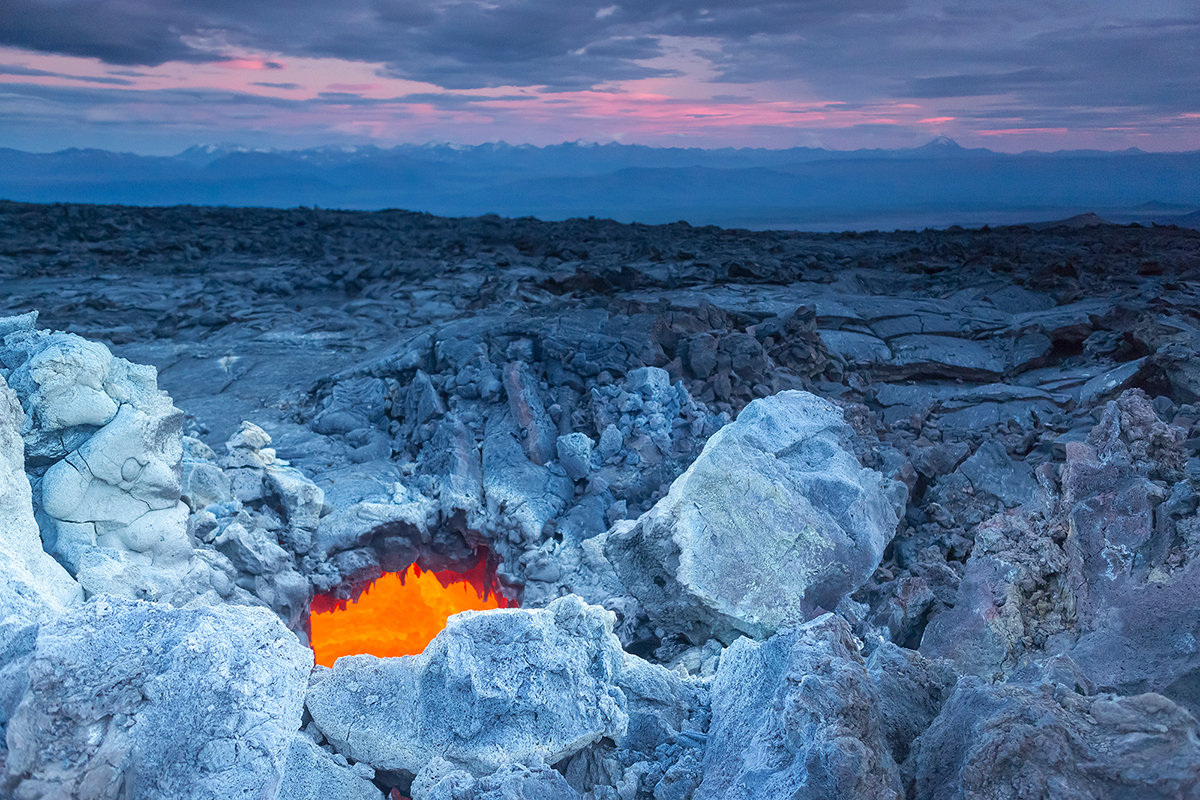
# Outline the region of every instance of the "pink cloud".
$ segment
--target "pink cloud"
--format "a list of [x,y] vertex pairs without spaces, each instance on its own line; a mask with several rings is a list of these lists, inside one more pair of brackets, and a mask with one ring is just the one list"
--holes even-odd
[[220,66],[232,69],[247,70],[251,70],[284,69],[285,67],[282,63],[270,60],[255,58],[230,58],[220,62],[217,62]]

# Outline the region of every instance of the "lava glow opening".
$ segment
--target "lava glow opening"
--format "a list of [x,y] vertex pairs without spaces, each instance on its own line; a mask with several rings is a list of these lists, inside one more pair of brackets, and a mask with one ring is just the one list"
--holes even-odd
[[314,597],[310,607],[311,643],[317,663],[332,667],[337,658],[347,655],[367,654],[388,657],[418,654],[444,628],[449,617],[461,611],[513,607],[517,603],[495,593],[495,576],[487,569],[486,557],[467,572],[443,571],[422,571],[415,563],[403,573],[386,573],[367,587],[357,600],[340,600],[321,595]]

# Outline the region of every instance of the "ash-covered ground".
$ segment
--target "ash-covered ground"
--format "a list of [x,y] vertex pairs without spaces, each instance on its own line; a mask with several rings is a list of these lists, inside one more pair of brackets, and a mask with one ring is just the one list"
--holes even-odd
[[[447,219],[406,212],[0,205],[0,727],[0,797],[380,798],[386,793],[422,800],[777,798],[1188,798],[1200,796],[1200,461],[1200,231],[1087,225],[831,235],[495,218]],[[313,594],[352,597],[385,571],[468,568],[485,553],[517,609],[460,614],[419,657],[354,656],[314,669],[305,633]]]

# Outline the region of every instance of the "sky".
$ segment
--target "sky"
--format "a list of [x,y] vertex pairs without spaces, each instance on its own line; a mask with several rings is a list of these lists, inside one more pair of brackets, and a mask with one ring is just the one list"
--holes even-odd
[[225,143],[289,149],[327,145],[505,141],[541,145],[575,140],[708,147],[912,147],[944,134],[964,145],[1003,151],[1078,149],[1200,150],[1200,4],[1193,0],[662,0],[257,0],[4,0],[0,5],[0,146],[43,152],[74,146],[167,155],[192,145]]

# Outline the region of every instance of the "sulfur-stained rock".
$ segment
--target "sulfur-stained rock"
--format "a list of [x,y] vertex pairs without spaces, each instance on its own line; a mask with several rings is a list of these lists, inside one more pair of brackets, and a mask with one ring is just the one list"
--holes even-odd
[[806,392],[789,391],[748,404],[736,422],[713,434],[694,463],[672,485],[668,495],[633,524],[616,527],[609,535],[604,550],[628,591],[642,603],[654,624],[668,631],[678,631],[700,644],[712,634],[730,639],[740,632],[760,637],[834,607],[869,578],[895,532],[899,517],[903,487],[862,466],[847,447],[852,434],[837,406]]
[[83,797],[155,800],[165,797],[274,799],[300,717],[313,655],[267,609],[227,606],[185,610],[145,602],[96,597],[41,627],[29,667],[29,686],[9,725],[6,787],[16,798]]
[[704,761],[704,777],[695,794],[696,800],[774,800],[787,797],[898,800],[904,796],[878,709],[879,697],[845,621],[828,613],[802,626],[782,631],[762,643],[742,638],[724,652],[712,688],[712,719]]
[[419,655],[384,659],[365,655],[340,658],[326,677],[312,685],[306,705],[324,736],[345,756],[381,769],[416,773],[437,756],[477,775],[485,775],[509,763],[543,760],[552,764],[606,737],[617,738],[628,726],[624,695],[614,683],[624,657],[612,629],[612,614],[568,595],[539,610],[462,611]]

